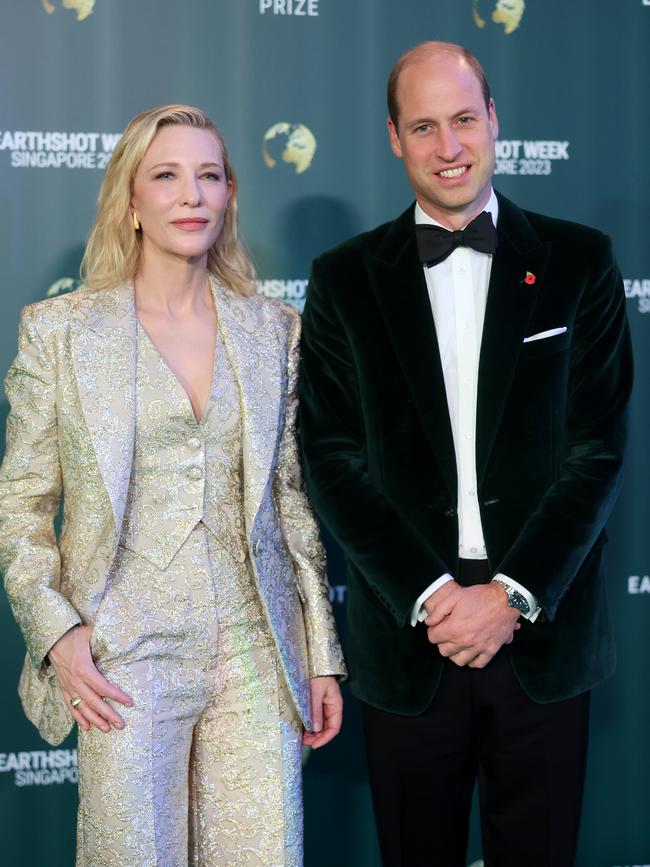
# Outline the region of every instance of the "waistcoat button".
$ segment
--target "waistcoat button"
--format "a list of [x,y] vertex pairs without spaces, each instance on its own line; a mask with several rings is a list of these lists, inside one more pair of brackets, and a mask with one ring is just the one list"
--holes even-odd
[[187,444],[190,448],[194,450],[198,450],[201,448],[202,442],[198,437],[192,437],[188,440]]
[[196,466],[191,466],[188,470],[188,477],[193,480],[200,480],[203,476],[203,471],[200,467]]

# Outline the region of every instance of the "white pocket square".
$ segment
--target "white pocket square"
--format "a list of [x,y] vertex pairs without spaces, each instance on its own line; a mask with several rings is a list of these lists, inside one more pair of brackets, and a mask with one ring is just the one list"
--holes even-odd
[[547,338],[548,338],[562,334],[567,331],[567,327],[564,326],[543,331],[524,338],[523,343],[526,343]]

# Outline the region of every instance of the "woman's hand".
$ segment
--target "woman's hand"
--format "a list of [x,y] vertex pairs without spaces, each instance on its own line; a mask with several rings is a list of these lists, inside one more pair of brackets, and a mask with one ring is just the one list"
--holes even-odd
[[310,685],[313,724],[314,732],[304,732],[302,740],[303,744],[316,749],[331,741],[341,729],[343,702],[339,686],[335,676],[324,676],[311,678]]
[[[110,725],[121,730],[124,726],[124,721],[103,698],[109,698],[128,707],[132,706],[133,702],[131,698],[104,678],[97,669],[92,658],[90,647],[92,627],[78,625],[66,632],[50,649],[48,657],[72,715],[81,728],[87,731],[94,725],[105,733],[110,731]],[[70,701],[75,698],[82,699],[75,709]]]

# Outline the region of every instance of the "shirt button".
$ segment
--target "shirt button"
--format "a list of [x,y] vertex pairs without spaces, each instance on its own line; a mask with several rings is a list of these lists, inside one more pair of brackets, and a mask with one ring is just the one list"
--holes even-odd
[[188,477],[193,480],[198,480],[202,479],[203,475],[203,471],[200,467],[196,466],[191,466],[188,470]]
[[469,496],[475,496],[476,492],[477,491],[473,488],[468,489]]
[[471,384],[471,380],[469,377],[465,377],[463,381],[465,385],[469,385]]
[[198,450],[201,448],[202,442],[198,437],[192,437],[188,440],[187,444],[190,448],[194,450]]
[[469,440],[470,440],[473,438],[473,434],[470,432],[468,432],[465,434],[465,438]]
[[470,550],[471,553],[477,553],[477,550],[479,550],[475,547],[471,547]]

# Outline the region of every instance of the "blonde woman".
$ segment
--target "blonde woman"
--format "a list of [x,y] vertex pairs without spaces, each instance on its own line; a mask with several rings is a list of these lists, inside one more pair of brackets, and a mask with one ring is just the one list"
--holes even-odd
[[[145,112],[131,121],[109,162],[82,268],[86,289],[26,307],[21,318],[18,355],[5,380],[10,406],[6,453],[0,474],[0,557],[9,598],[29,650],[19,688],[25,711],[47,741],[55,745],[78,723],[79,769],[78,865],[138,867],[149,865],[302,865],[301,745],[321,746],[337,734],[341,720],[341,699],[336,678],[346,672],[332,618],[317,527],[302,489],[295,437],[295,386],[300,318],[290,307],[252,295],[253,269],[237,237],[236,180],[220,133],[201,110],[174,104]],[[61,539],[56,540],[52,522],[63,499]]]

